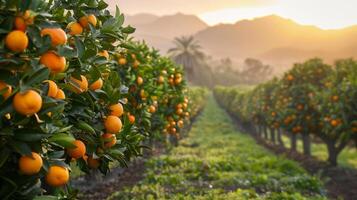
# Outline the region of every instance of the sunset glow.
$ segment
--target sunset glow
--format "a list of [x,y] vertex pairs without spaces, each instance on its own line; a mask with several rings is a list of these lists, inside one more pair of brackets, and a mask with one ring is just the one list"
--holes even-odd
[[212,25],[220,23],[234,23],[239,20],[252,18],[274,14],[291,19],[299,23],[309,25],[314,25],[326,29],[335,29],[342,28],[353,25],[357,23],[357,15],[354,9],[357,7],[357,1],[350,0],[346,0],[341,3],[341,1],[327,0],[317,0],[311,1],[307,0],[293,1],[280,0],[280,1],[271,6],[253,7],[230,8],[199,14],[200,18],[209,24]]

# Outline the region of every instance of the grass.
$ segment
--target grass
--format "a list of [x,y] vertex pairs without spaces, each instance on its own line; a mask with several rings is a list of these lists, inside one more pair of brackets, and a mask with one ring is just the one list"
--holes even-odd
[[295,162],[272,154],[257,144],[250,136],[238,132],[227,114],[210,98],[203,113],[197,120],[186,138],[180,141],[179,146],[171,150],[168,154],[152,158],[146,164],[147,168],[144,179],[135,186],[112,194],[108,199],[112,200],[121,199],[220,199],[289,199],[293,200],[314,199],[325,199],[322,183],[319,178],[311,176]]
[[[340,166],[349,168],[353,168],[357,169],[357,148],[350,148],[346,147],[340,154],[338,158],[338,162]],[[317,158],[321,160],[326,161],[328,157],[328,154],[327,149],[325,144],[313,143],[311,145],[311,154]],[[282,137],[284,144],[286,148],[290,148],[290,140],[288,136],[284,135]],[[297,144],[297,148],[298,152],[302,153],[303,152],[303,148],[302,141],[298,139]]]

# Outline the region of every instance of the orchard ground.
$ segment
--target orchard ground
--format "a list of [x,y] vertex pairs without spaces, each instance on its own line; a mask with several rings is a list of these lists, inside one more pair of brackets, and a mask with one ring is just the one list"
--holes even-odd
[[112,200],[119,199],[327,199],[322,180],[317,177],[309,175],[298,163],[273,154],[257,144],[251,137],[238,131],[230,117],[220,108],[211,96],[203,113],[193,125],[187,137],[180,141],[178,146],[168,153],[160,156],[153,157],[146,162],[146,169],[143,180],[131,187],[126,187],[111,195],[108,199]]

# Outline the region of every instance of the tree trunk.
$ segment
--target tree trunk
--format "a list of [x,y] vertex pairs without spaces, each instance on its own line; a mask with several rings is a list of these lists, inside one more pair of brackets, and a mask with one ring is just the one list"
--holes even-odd
[[279,127],[277,130],[277,136],[278,144],[283,147],[285,147],[284,144],[284,143],[282,139],[282,131]]
[[262,135],[262,129],[261,125],[258,125],[258,136],[261,137]]
[[303,133],[302,135],[303,147],[303,151],[304,155],[312,156],[311,155],[311,139],[308,133]]
[[328,153],[328,162],[333,166],[337,166],[337,161],[338,151],[336,147],[335,146],[335,142],[331,141],[329,141],[325,144],[327,145]]
[[267,127],[263,126],[264,138],[264,139],[268,140],[268,134]]
[[272,143],[275,144],[276,143],[275,130],[276,129],[270,128],[270,132],[271,138],[270,138]]
[[297,135],[294,133],[290,133],[291,137],[291,151],[296,151],[297,143]]

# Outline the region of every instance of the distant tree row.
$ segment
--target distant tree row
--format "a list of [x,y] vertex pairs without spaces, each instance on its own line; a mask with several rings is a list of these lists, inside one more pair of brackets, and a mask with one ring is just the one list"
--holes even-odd
[[247,58],[244,62],[244,66],[238,71],[233,65],[233,63],[230,58],[221,59],[218,64],[213,64],[209,57],[202,52],[202,48],[194,38],[193,36],[183,36],[174,39],[175,47],[168,50],[169,56],[178,64],[182,65],[186,71],[187,79],[191,84],[196,85],[206,86],[211,88],[214,85],[236,85],[240,84],[253,85],[263,82],[271,78],[272,70],[271,66],[263,64],[261,61],[253,58]]

